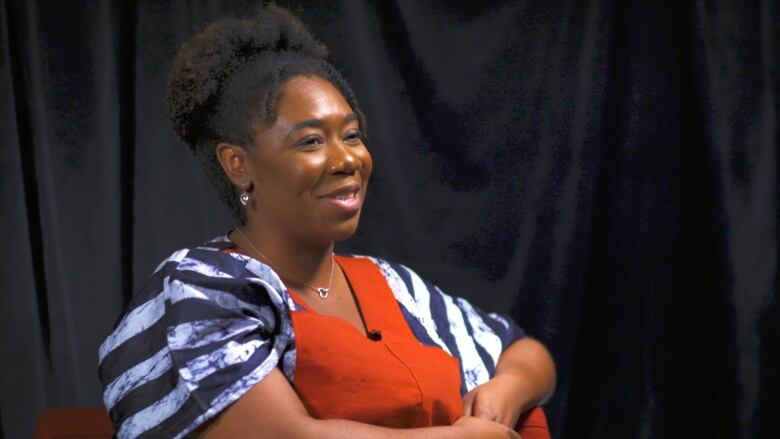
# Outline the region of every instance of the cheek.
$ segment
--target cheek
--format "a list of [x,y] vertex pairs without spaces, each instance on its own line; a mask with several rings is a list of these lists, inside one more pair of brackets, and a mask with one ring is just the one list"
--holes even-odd
[[322,154],[307,154],[293,161],[287,165],[284,173],[281,177],[289,180],[292,186],[297,193],[305,193],[309,192],[315,187],[322,177],[326,160]]
[[364,146],[360,155],[359,155],[363,168],[364,177],[368,178],[372,172],[373,162],[372,158],[368,150]]

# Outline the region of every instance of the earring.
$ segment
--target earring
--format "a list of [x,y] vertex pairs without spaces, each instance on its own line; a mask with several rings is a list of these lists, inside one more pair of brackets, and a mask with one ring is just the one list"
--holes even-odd
[[243,191],[240,196],[239,199],[242,205],[245,207],[247,206],[250,199],[250,193],[248,192],[250,188],[251,184],[252,183],[248,183],[242,186]]

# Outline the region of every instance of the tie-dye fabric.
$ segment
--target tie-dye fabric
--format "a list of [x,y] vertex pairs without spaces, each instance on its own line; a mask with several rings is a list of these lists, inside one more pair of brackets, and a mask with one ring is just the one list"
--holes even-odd
[[[224,409],[266,376],[274,367],[279,367],[290,381],[294,380],[296,356],[295,336],[290,317],[290,310],[305,311],[290,296],[279,277],[269,266],[242,254],[223,251],[233,244],[224,236],[197,247],[177,251],[164,261],[141,287],[99,350],[99,374],[104,387],[103,397],[119,438],[152,437],[182,437]],[[474,308],[466,300],[447,295],[405,266],[371,257],[383,274],[395,296],[409,326],[422,344],[439,347],[461,360],[462,394],[492,377],[500,352],[525,334],[511,319]]]

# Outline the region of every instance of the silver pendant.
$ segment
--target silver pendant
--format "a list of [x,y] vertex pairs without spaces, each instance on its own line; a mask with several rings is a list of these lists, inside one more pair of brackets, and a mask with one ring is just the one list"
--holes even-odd
[[329,292],[329,288],[316,288],[320,298],[323,299],[327,299]]

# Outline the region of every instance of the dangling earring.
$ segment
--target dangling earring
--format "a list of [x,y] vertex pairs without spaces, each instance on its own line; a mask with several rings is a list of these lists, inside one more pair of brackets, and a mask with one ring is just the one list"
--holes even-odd
[[249,191],[251,187],[251,182],[244,185],[243,186],[243,191],[240,196],[239,199],[242,205],[245,207],[248,205],[250,199],[250,195]]

